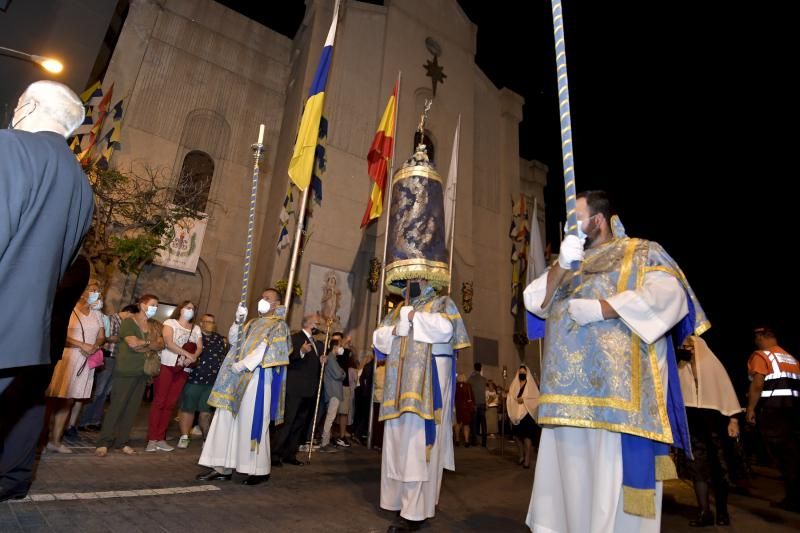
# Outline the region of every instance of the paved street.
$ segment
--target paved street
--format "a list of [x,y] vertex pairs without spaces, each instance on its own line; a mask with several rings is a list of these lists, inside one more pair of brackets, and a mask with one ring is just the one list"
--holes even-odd
[[[85,433],[80,441],[75,441],[72,455],[44,455],[39,466],[38,475],[28,500],[0,504],[0,531],[115,532],[162,532],[189,533],[227,531],[384,532],[394,515],[378,509],[380,454],[357,446],[335,454],[315,454],[313,465],[276,467],[269,482],[257,487],[240,486],[236,477],[232,482],[202,483],[194,481],[194,476],[203,470],[196,465],[201,443],[195,440],[188,449],[129,456],[116,452],[103,459],[92,456],[91,434]],[[480,448],[456,448],[457,473],[446,473],[437,517],[426,526],[426,531],[486,531],[525,532],[524,520],[532,487],[533,471],[516,466],[514,446],[509,443],[502,458],[497,449],[488,451]],[[719,531],[765,533],[800,530],[800,516],[771,508],[769,502],[782,498],[781,485],[768,470],[753,478],[752,496],[731,495],[732,526]],[[666,491],[662,532],[693,531],[685,525],[695,514],[693,491],[686,482],[670,482]],[[136,429],[136,448],[144,448],[144,415]],[[499,446],[499,439],[490,440],[490,449]]]

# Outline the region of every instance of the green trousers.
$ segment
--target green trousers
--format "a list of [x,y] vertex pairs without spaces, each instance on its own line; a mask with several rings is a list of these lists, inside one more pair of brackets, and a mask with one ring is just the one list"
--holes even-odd
[[113,446],[120,447],[127,445],[130,438],[130,433],[137,413],[141,404],[148,377],[144,375],[132,377],[120,376],[113,376],[110,398],[111,404],[103,419],[101,431],[96,446],[101,447],[109,447]]

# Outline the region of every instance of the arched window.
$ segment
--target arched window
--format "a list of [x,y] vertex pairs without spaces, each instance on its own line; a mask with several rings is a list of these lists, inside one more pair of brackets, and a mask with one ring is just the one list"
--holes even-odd
[[206,208],[210,191],[214,170],[214,161],[207,153],[199,151],[190,151],[184,158],[174,197],[174,204],[204,212]]
[[420,131],[415,131],[414,138],[414,145],[413,147],[416,151],[416,147],[421,143],[426,145],[427,152],[430,162],[435,162],[435,148],[432,139],[428,135],[424,133],[420,134]]

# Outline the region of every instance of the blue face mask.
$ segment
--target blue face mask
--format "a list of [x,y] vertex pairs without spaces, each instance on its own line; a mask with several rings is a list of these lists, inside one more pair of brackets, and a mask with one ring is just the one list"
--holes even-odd
[[157,311],[157,306],[148,306],[148,307],[145,313],[148,319],[152,318],[156,315]]
[[100,293],[96,291],[91,291],[93,292],[90,292],[87,298],[87,303],[91,305],[98,301],[99,297],[100,297]]

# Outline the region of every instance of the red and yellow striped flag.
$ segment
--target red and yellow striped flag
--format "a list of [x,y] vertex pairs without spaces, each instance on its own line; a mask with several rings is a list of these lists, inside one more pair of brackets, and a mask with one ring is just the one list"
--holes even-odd
[[382,117],[367,157],[368,163],[368,173],[373,184],[368,204],[361,223],[361,228],[366,227],[371,221],[380,217],[382,213],[387,179],[387,174],[389,162],[392,156],[394,128],[396,117],[398,84],[396,83],[392,94]]

